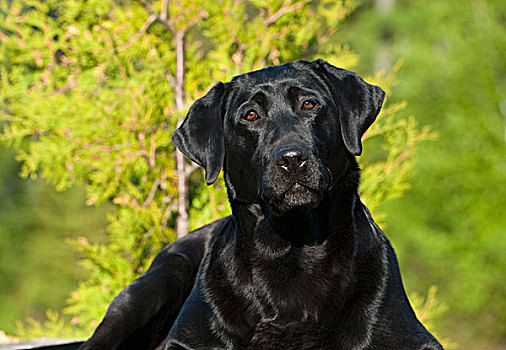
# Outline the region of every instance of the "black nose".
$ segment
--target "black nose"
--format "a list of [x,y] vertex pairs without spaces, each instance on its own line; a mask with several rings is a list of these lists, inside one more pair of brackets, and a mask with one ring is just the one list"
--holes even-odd
[[294,172],[298,170],[302,170],[305,166],[309,157],[309,153],[306,147],[300,145],[295,146],[287,147],[278,150],[275,153],[275,157],[276,165],[280,167],[284,170],[288,172]]

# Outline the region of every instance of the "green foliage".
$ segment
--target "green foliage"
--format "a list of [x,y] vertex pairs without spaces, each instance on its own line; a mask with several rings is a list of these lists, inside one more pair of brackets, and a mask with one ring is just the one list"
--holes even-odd
[[447,311],[447,305],[441,302],[436,296],[438,288],[434,285],[429,287],[425,298],[416,292],[410,295],[410,302],[415,310],[418,318],[427,329],[444,345],[445,349],[450,350],[458,348],[457,344],[441,336],[441,333],[436,324]]
[[[402,119],[395,118],[397,113],[406,107],[406,102],[399,102],[385,106],[378,117],[378,121],[364,134],[363,139],[366,156],[360,160],[364,163],[360,191],[362,199],[367,205],[371,211],[375,213],[375,219],[381,223],[385,215],[379,210],[379,206],[384,202],[400,196],[410,187],[406,180],[414,164],[414,158],[419,142],[434,139],[436,135],[426,126],[420,131],[414,117]],[[388,93],[396,82],[394,78],[402,64],[398,63],[387,76],[382,72],[377,72],[374,78],[368,79],[385,88]]]
[[[214,187],[212,191],[208,188],[201,186],[197,187],[191,199],[191,203],[189,211],[190,221],[190,229],[196,229],[210,222],[231,214],[231,210],[228,201],[226,190],[222,176],[221,174],[219,180],[212,186]],[[202,174],[198,174],[198,180],[202,182]]]
[[[336,32],[343,20],[357,4],[353,1],[252,1],[168,1],[168,22],[154,15],[162,6],[161,0],[151,3],[107,0],[103,1],[48,0],[43,2],[14,0],[0,5],[0,100],[1,142],[17,150],[17,159],[22,162],[22,177],[42,177],[62,191],[77,183],[85,184],[88,206],[110,200],[116,207],[114,214],[109,214],[108,243],[97,244],[83,238],[71,241],[91,274],[70,297],[66,311],[76,332],[90,332],[97,324],[113,296],[146,269],[156,253],[174,239],[177,187],[170,136],[183,112],[176,109],[175,98],[176,56],[175,35],[184,32],[185,46],[185,108],[218,80],[227,81],[237,74],[271,65],[299,59],[323,58],[338,66],[350,69],[358,63],[358,57],[337,41]],[[400,195],[407,187],[406,181],[417,144],[433,136],[426,128],[420,131],[413,119],[400,120],[393,117],[405,104],[388,104],[366,137],[365,148],[376,146],[364,161],[364,183],[361,189],[365,203],[375,209],[381,202]],[[203,187],[202,175],[199,170],[190,177],[191,226],[196,227],[229,213],[222,179],[212,188]],[[51,314],[46,327],[19,328],[21,336],[36,335],[42,328],[46,335],[65,335],[60,319]],[[394,71],[389,74],[381,72],[365,79],[389,91],[394,82]]]
[[[52,335],[64,338],[72,338],[76,339],[84,335],[78,331],[76,332],[75,328],[70,327],[67,321],[57,312],[51,310],[47,310],[45,316],[45,320],[43,323],[32,318],[28,318],[25,323],[17,322],[17,329],[16,333],[18,337],[22,339],[39,338],[45,338]],[[75,323],[77,318],[69,323]]]

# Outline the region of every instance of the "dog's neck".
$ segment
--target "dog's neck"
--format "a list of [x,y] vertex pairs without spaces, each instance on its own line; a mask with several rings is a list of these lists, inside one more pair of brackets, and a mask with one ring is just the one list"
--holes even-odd
[[323,243],[331,236],[337,234],[345,228],[351,228],[354,224],[354,211],[358,196],[357,192],[359,180],[359,168],[350,168],[324,195],[320,204],[315,208],[296,208],[279,216],[274,214],[265,203],[244,203],[235,199],[230,199],[233,216],[236,222],[235,239],[239,245],[245,241],[249,242],[253,239],[261,244],[270,244],[272,249],[276,246],[285,248],[289,246],[296,247],[319,245]]
[[[248,330],[259,321],[282,325],[298,320],[301,325],[325,319],[328,315],[314,299],[314,290],[318,290],[321,298],[331,295],[336,305],[344,305],[346,298],[346,292],[353,280],[353,269],[357,248],[357,241],[354,216],[359,204],[357,191],[359,172],[350,170],[329,189],[318,207],[310,210],[295,210],[282,216],[273,216],[259,203],[253,204],[232,200],[231,204],[234,218],[232,229],[225,231],[227,236],[221,241],[220,254],[214,257],[207,275],[206,283],[212,284],[214,279],[224,275],[226,271],[242,271],[245,279],[226,277],[231,286],[224,289],[250,293],[243,302],[254,300],[260,309],[251,313],[246,312],[241,317],[247,318]],[[280,272],[283,271],[283,280],[291,286],[290,290],[281,291],[270,284]],[[263,301],[267,295],[280,301],[278,306],[274,306]],[[339,283],[330,285],[326,281],[339,281]],[[293,266],[305,266],[299,270]],[[293,305],[285,309],[283,305]],[[308,279],[315,283],[308,284]]]

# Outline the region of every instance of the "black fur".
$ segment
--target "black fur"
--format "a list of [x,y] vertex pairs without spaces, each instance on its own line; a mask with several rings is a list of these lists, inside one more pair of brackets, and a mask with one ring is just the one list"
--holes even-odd
[[242,75],[225,84],[220,83],[192,106],[185,121],[173,137],[174,144],[187,156],[205,168],[207,184],[214,182],[223,166],[233,215],[213,223],[172,244],[157,257],[148,272],[130,285],[115,298],[100,326],[82,349],[114,349],[155,348],[168,335],[162,349],[443,349],[417,319],[406,297],[393,249],[358,197],[359,169],[354,157],[362,152],[360,138],[375,119],[382,105],[384,93],[379,87],[369,85],[354,73],[334,67],[322,60],[312,62],[299,61]]

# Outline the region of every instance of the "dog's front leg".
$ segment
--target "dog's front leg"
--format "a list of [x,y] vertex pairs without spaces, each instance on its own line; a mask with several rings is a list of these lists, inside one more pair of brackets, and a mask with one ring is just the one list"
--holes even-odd
[[166,337],[179,313],[181,308],[191,291],[203,256],[208,242],[219,232],[226,220],[220,220],[185,236],[164,249],[155,259],[147,272],[127,286],[111,303],[103,320],[90,339],[81,346],[80,350],[121,349],[155,349]]
[[195,272],[191,262],[181,255],[163,251],[155,260],[146,273],[127,286],[111,303],[103,320],[90,339],[81,346],[80,350],[117,349],[153,349],[163,341],[179,312],[181,306],[192,288]]

